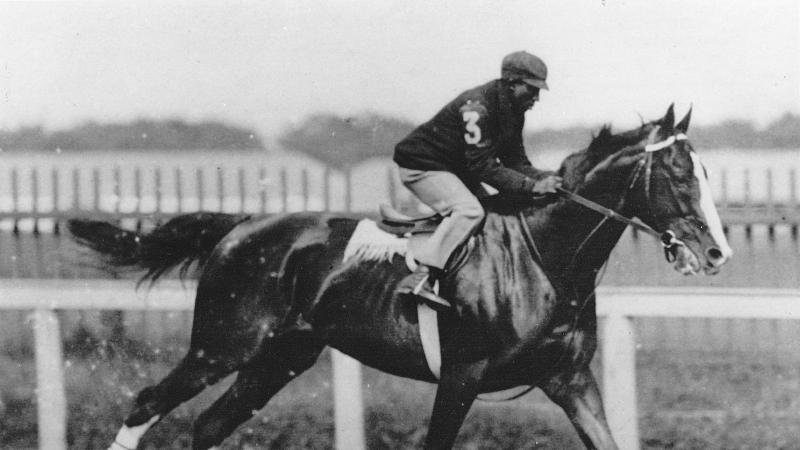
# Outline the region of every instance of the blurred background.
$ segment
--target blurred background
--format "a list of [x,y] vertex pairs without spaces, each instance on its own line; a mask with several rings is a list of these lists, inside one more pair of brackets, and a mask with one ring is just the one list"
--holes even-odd
[[[394,144],[460,92],[499,76],[500,59],[511,51],[525,49],[542,57],[548,65],[550,90],[527,116],[524,137],[529,157],[538,168],[556,169],[567,154],[585,147],[603,123],[620,132],[661,116],[673,101],[679,117],[694,107],[689,136],[704,160],[735,257],[716,277],[681,277],[663,262],[658,244],[645,236],[625,235],[611,258],[602,285],[800,290],[798,179],[800,168],[800,6],[795,2],[669,2],[662,5],[606,0],[581,3],[449,1],[426,4],[334,0],[323,4],[312,2],[68,2],[0,2],[0,218],[0,448],[37,447],[36,352],[31,309],[2,307],[10,291],[53,296],[48,283],[75,287],[58,293],[66,299],[109,279],[119,292],[133,292],[137,274],[108,272],[72,243],[63,226],[68,217],[95,217],[146,230],[175,215],[202,210],[264,214],[306,210],[351,210],[373,213],[381,201],[412,211],[419,205],[399,183],[391,158]],[[800,428],[800,323],[794,320],[653,318],[635,319],[639,429],[642,448],[795,448]],[[163,377],[184,354],[191,326],[191,312],[181,311],[57,310],[68,409],[67,438],[71,448],[106,448],[121,423],[137,391]],[[324,362],[299,378],[226,442],[226,448],[332,448],[333,438],[330,367]],[[459,437],[458,448],[582,448],[566,417],[539,394],[511,402],[478,402]],[[368,448],[417,448],[424,438],[434,387],[365,370],[363,386]],[[192,418],[215,396],[213,391],[179,408],[148,434],[143,448],[189,448]]]

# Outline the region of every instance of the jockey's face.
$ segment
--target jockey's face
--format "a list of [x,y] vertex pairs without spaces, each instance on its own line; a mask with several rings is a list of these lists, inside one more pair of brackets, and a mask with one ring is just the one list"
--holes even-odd
[[511,89],[512,98],[515,108],[522,111],[526,111],[532,108],[539,99],[539,95],[540,89],[521,81],[516,81],[511,83],[510,89]]

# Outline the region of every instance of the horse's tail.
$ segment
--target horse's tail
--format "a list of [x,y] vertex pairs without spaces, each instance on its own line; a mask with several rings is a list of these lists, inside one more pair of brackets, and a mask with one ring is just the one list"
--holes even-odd
[[114,267],[147,270],[138,283],[150,280],[152,285],[165,273],[180,265],[180,279],[185,278],[192,263],[196,261],[199,268],[204,265],[217,243],[237,225],[251,216],[241,214],[233,214],[200,212],[178,216],[146,233],[126,230],[108,222],[94,220],[74,219],[68,221],[68,229],[76,241],[105,256],[108,264]]

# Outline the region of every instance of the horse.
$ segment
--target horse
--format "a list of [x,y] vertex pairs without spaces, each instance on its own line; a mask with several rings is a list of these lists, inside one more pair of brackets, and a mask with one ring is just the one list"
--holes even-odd
[[[174,408],[231,373],[238,372],[231,387],[195,420],[193,435],[193,449],[214,448],[295,377],[313,365],[324,348],[330,346],[386,373],[438,384],[424,448],[450,449],[471,406],[478,395],[523,386],[537,387],[565,411],[586,448],[617,449],[607,423],[598,386],[589,366],[597,346],[597,321],[594,292],[604,264],[632,218],[651,230],[672,235],[668,261],[682,274],[715,274],[732,255],[713,201],[705,169],[687,137],[691,108],[676,125],[673,104],[663,117],[628,131],[612,134],[610,125],[603,126],[585,149],[569,155],[558,169],[565,190],[614,214],[598,214],[562,195],[547,202],[488,201],[486,220],[461,257],[458,268],[441,280],[440,295],[454,304],[438,311],[441,356],[441,372],[436,376],[425,360],[416,303],[395,294],[395,286],[407,272],[406,240],[380,231],[373,216],[330,212],[302,212],[263,217],[202,212],[178,216],[148,232],[123,230],[110,222],[73,218],[67,225],[74,239],[106,256],[106,264],[143,269],[152,284],[170,269],[180,266],[183,277],[193,262],[200,266],[190,346],[184,358],[163,380],[140,391],[111,448],[134,449],[145,432]],[[629,221],[607,220],[615,215]]]

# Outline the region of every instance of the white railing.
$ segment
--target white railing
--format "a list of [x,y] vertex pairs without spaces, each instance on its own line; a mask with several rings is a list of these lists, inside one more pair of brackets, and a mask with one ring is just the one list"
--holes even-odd
[[[598,290],[598,315],[606,318],[601,332],[604,403],[613,434],[622,449],[639,449],[636,398],[636,351],[633,321],[635,317],[700,317],[766,319],[800,319],[800,289],[760,289],[605,287]],[[66,449],[66,419],[67,409],[64,384],[62,346],[57,310],[192,310],[194,286],[183,286],[176,282],[165,282],[146,294],[134,290],[131,281],[10,279],[0,281],[0,310],[33,310],[37,383],[39,448]],[[365,449],[360,364],[334,350],[333,355],[334,410],[336,415],[336,449]]]

